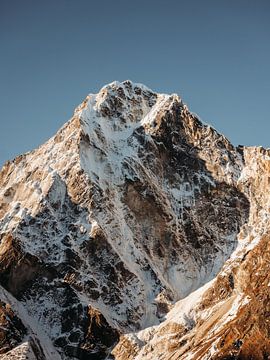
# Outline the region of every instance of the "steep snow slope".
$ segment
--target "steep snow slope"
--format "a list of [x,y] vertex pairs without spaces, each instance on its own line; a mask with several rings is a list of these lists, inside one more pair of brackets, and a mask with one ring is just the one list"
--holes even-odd
[[[20,307],[33,322],[38,322],[62,359],[103,359],[113,351],[115,358],[147,358],[156,359],[159,355],[152,349],[163,349],[162,337],[171,345],[171,327],[177,330],[179,339],[183,331],[191,334],[201,311],[197,312],[196,307],[200,305],[203,294],[215,289],[221,275],[216,275],[237,261],[240,249],[245,254],[248,250],[250,229],[258,220],[258,203],[261,199],[255,186],[253,190],[248,183],[255,176],[258,156],[248,164],[242,148],[234,148],[227,139],[193,115],[177,95],[158,94],[142,85],[125,81],[112,83],[102,88],[98,94],[90,94],[75,111],[71,120],[51,139],[39,148],[5,164],[0,174],[0,270],[2,286],[18,300],[20,306],[13,309],[25,326],[24,335],[4,342],[6,352],[23,343],[31,334]],[[237,308],[246,301],[237,293],[230,301]],[[266,219],[268,210],[263,202],[262,206]],[[246,240],[239,241],[244,231]],[[47,347],[40,339],[41,348]]]

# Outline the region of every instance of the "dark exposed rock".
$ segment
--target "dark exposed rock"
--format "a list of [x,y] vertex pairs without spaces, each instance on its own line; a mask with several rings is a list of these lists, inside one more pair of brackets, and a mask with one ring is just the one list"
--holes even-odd
[[19,344],[27,333],[27,329],[22,322],[14,312],[9,304],[2,301],[0,301],[0,354],[4,354]]

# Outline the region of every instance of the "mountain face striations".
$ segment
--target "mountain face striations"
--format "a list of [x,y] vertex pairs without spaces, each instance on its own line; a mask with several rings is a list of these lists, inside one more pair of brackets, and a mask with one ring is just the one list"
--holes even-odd
[[73,117],[52,138],[39,148],[7,162],[0,173],[0,359],[56,360],[95,359],[137,360],[142,359],[197,359],[270,359],[270,151],[259,147],[235,147],[224,137],[193,114],[177,95],[158,94],[142,85],[126,81],[112,83],[102,88],[98,94],[90,94],[75,111]]

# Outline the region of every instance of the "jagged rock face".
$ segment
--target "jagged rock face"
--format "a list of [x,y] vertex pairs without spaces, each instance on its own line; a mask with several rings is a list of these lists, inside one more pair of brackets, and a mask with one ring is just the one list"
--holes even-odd
[[117,359],[168,359],[172,360],[181,359],[223,359],[239,359],[243,360],[254,359],[270,359],[270,290],[270,276],[269,219],[268,215],[269,203],[268,189],[270,151],[259,148],[245,148],[243,153],[244,159],[243,169],[237,183],[237,187],[246,193],[250,201],[250,210],[248,222],[242,226],[238,235],[238,246],[225,263],[217,276],[211,281],[175,304],[171,311],[166,315],[166,320],[159,325],[131,334],[122,336],[113,353]]
[[0,303],[0,354],[3,354],[14,348],[17,345],[23,340],[24,335],[26,335],[27,331],[21,320],[18,317],[13,311],[10,305],[1,300]]
[[[263,259],[267,244],[267,229],[258,225],[266,221],[269,201],[265,188],[268,184],[268,154],[264,150],[235,148],[222,136],[191,113],[177,95],[156,94],[144,86],[127,81],[122,83],[115,82],[106,86],[96,95],[90,94],[76,110],[71,120],[51,139],[40,148],[6,163],[0,174],[0,281],[5,290],[5,300],[10,298],[16,309],[18,318],[23,307],[27,313],[22,320],[25,331],[33,341],[18,347],[18,351],[32,351],[34,358],[38,358],[33,348],[43,349],[43,359],[104,359],[111,354],[117,359],[202,358],[211,354],[212,358],[251,354],[252,338],[258,344],[257,357],[267,354],[268,324],[262,326],[262,320],[267,314],[266,286],[259,293],[256,283],[250,280],[256,250],[261,252],[262,259],[258,265],[267,277],[267,263]],[[223,318],[233,304],[242,311],[240,316]],[[254,321],[258,324],[247,337],[243,336],[252,322],[248,318],[250,313],[254,313]],[[220,326],[219,335],[211,335],[213,326]],[[243,284],[247,279],[254,285],[245,290]],[[191,316],[189,307],[182,302],[194,304]],[[189,297],[197,293],[196,304]],[[256,240],[258,244],[253,249],[250,244]],[[23,341],[19,337],[13,347]]]

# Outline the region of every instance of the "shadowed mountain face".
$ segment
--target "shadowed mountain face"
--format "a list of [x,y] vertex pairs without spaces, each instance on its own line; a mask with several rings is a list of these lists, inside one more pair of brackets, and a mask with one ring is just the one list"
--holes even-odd
[[262,148],[235,148],[223,137],[192,114],[177,95],[158,94],[142,85],[125,81],[112,83],[102,88],[98,94],[90,94],[76,110],[70,121],[61,128],[55,136],[39,148],[6,163],[0,173],[0,279],[1,285],[0,302],[0,351],[6,359],[27,356],[31,359],[227,359],[267,359],[269,355],[269,323],[263,320],[269,313],[267,256],[268,216],[268,192],[270,154]]

